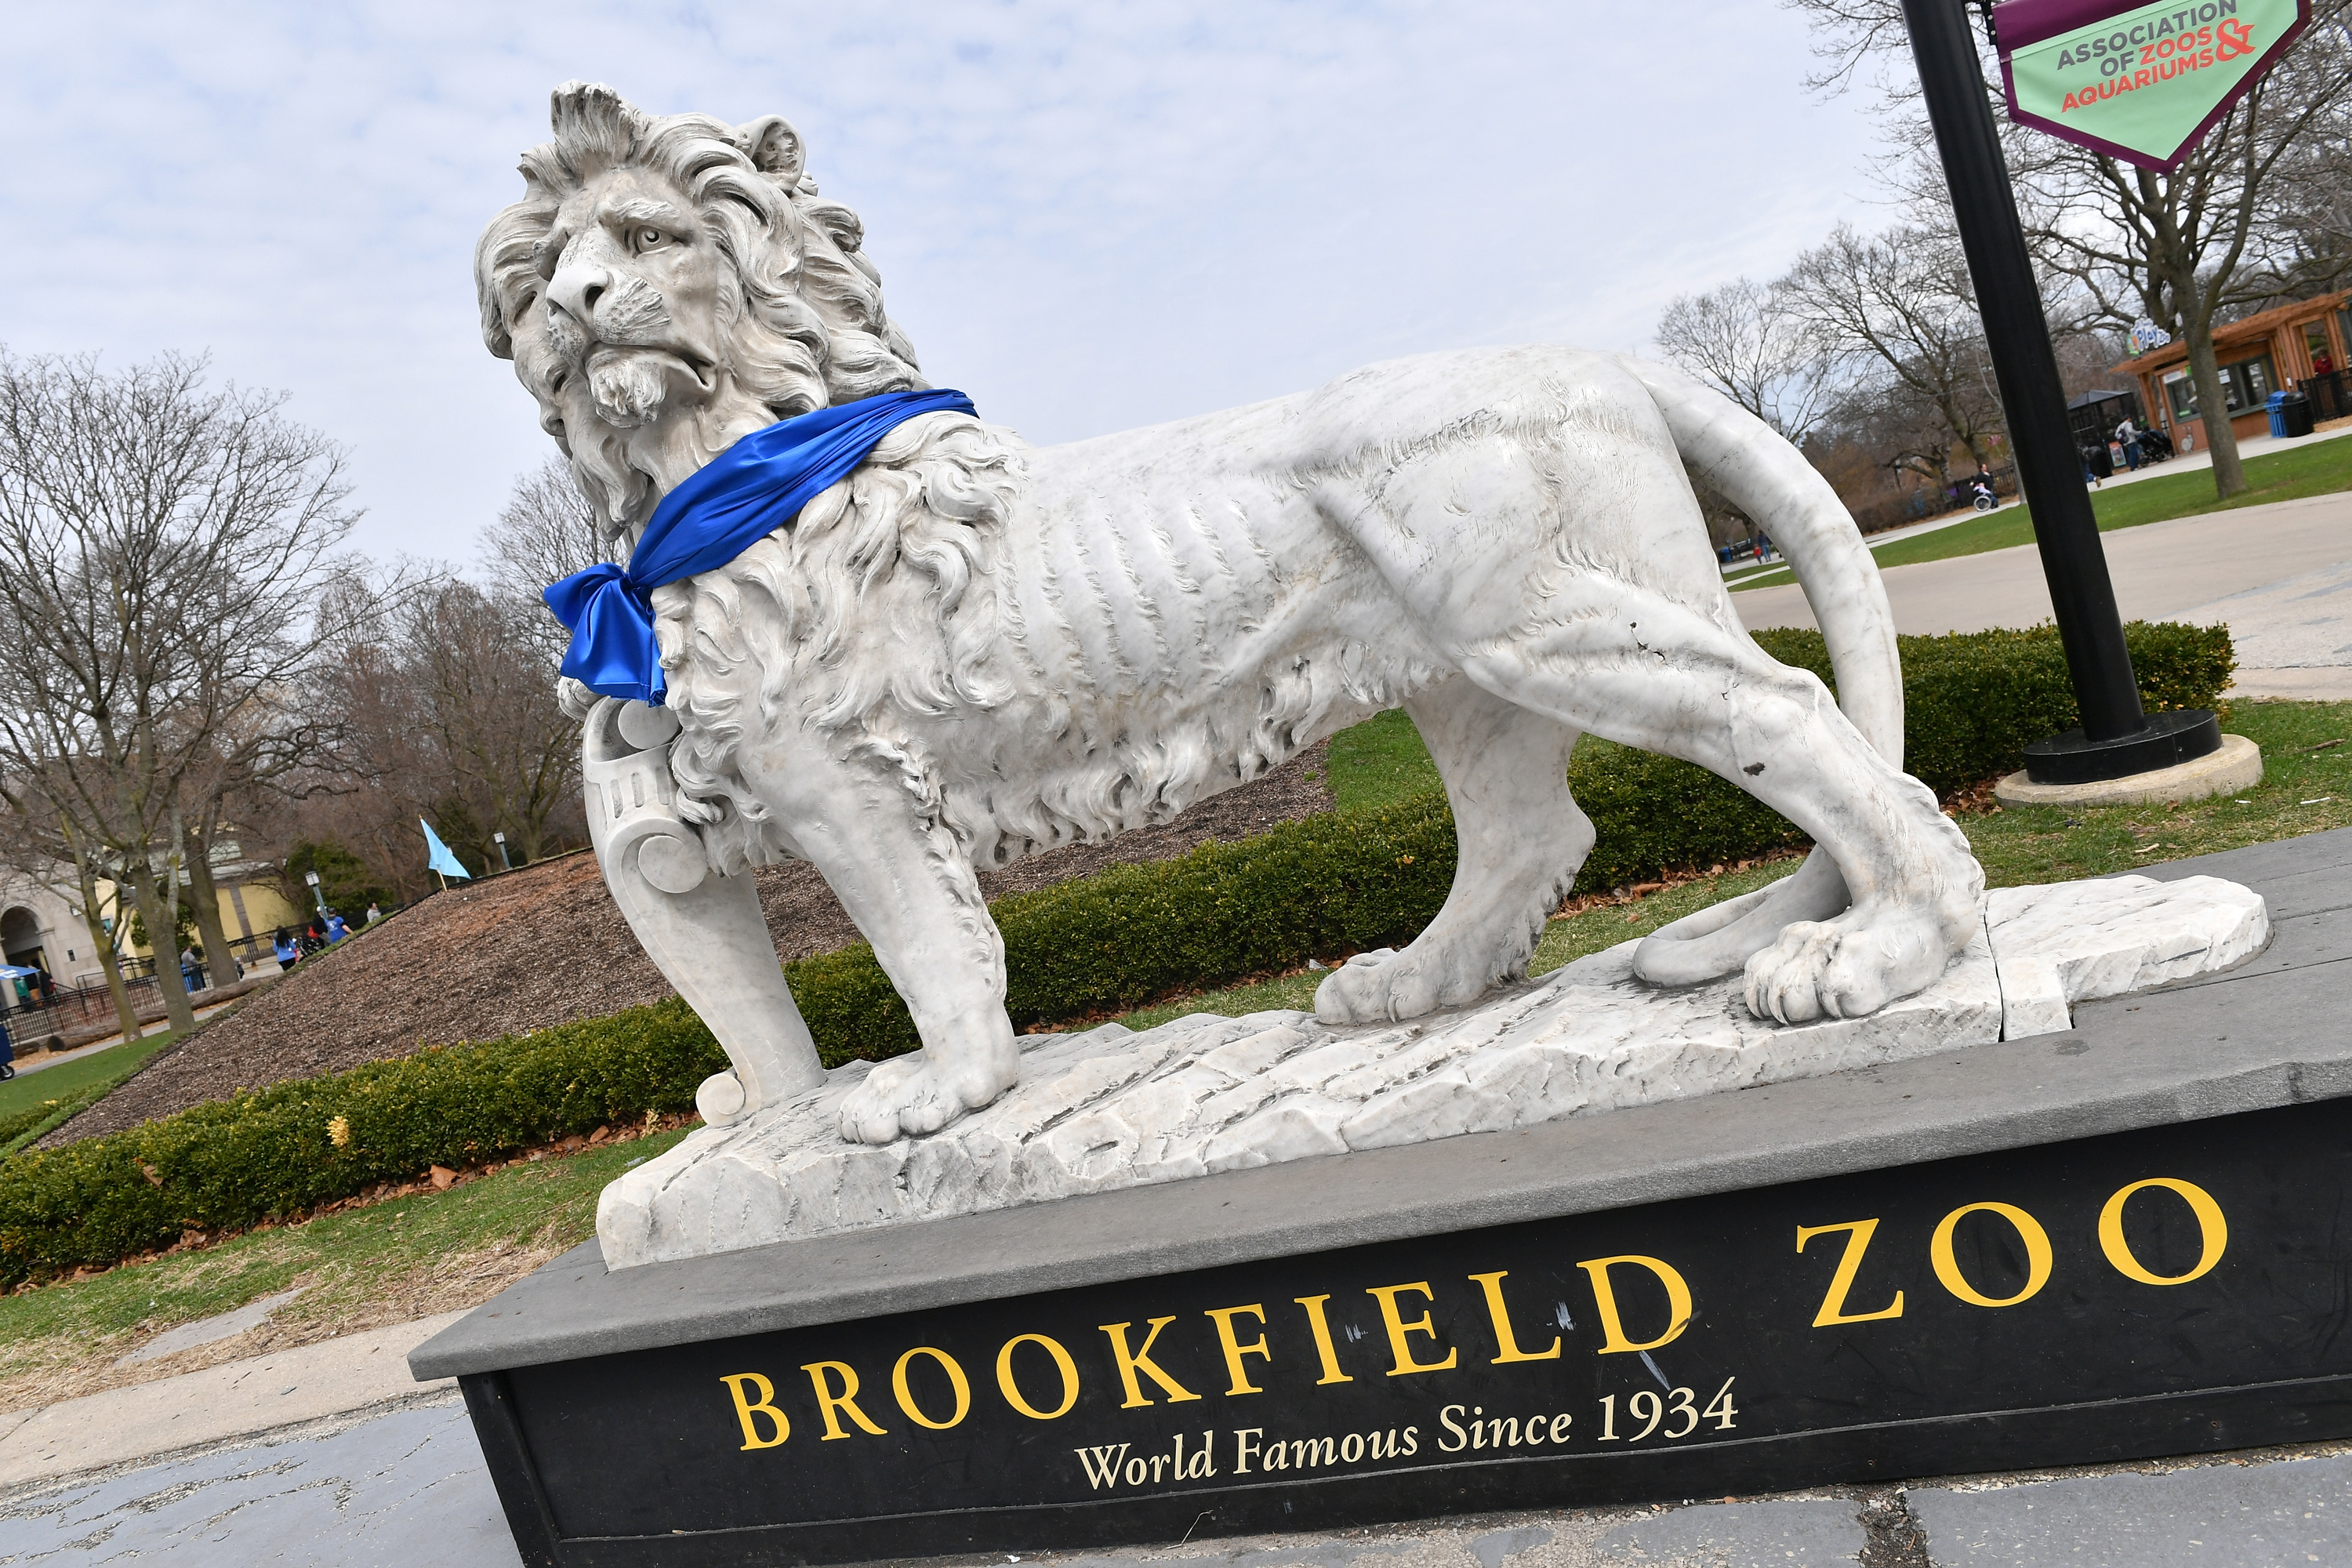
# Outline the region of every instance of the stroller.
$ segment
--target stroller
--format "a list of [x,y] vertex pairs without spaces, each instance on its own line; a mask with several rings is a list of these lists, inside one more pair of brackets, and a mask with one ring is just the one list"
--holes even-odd
[[2158,462],[2168,459],[2175,455],[2175,447],[2170,437],[2165,431],[2152,427],[2139,431],[2139,441],[2143,463]]

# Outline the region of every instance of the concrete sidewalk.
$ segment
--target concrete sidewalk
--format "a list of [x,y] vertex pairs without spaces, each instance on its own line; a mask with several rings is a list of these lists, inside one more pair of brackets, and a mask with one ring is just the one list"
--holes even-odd
[[[126,1043],[125,1036],[119,1033],[68,1051],[45,1055],[37,1061],[26,1061],[20,1058],[16,1065],[16,1076],[21,1077],[109,1050]],[[194,1016],[200,1024],[245,998],[239,997],[196,1009]],[[142,1039],[150,1038],[152,1035],[142,1035]]]
[[449,1380],[420,1385],[409,1374],[406,1353],[465,1313],[452,1312],[101,1393],[32,1410],[0,1414],[0,1489],[257,1436],[298,1424],[453,1390]]
[[[2154,523],[2102,536],[2123,617],[2226,623],[2242,647],[2236,694],[2352,699],[2352,592],[2334,592],[2327,573],[2352,562],[2352,491]],[[1900,633],[1933,634],[2031,626],[2052,618],[2052,606],[2036,548],[2024,547],[1889,568],[1882,574]],[[1800,589],[1791,584],[1732,595],[1732,602],[1748,627],[1811,626],[1816,624]]]
[[[242,1568],[276,1562],[331,1568],[520,1568],[464,1406],[451,1385],[410,1383],[405,1352],[462,1314],[451,1313],[0,1418],[0,1568],[37,1563],[68,1568],[166,1558],[180,1568]],[[1013,1561],[1058,1568],[1954,1568],[1980,1563],[2019,1568],[2227,1568],[2352,1562],[2352,1445],[2336,1443],[2166,1461],[1654,1506],[1482,1515],[1273,1537],[1221,1538],[1103,1552],[1020,1552]]]
[[[2339,1444],[2147,1465],[1614,1510],[1541,1510],[1282,1536],[1195,1540],[1176,1546],[1015,1553],[1013,1562],[1073,1568],[1831,1568],[1834,1565],[2046,1568],[2223,1568],[2352,1562],[2352,1453]],[[0,1564],[98,1565],[166,1558],[178,1568],[247,1568],[270,1562],[323,1568],[517,1568],[520,1563],[462,1404],[446,1392],[420,1404],[294,1428],[149,1465],[131,1465],[0,1495]]]

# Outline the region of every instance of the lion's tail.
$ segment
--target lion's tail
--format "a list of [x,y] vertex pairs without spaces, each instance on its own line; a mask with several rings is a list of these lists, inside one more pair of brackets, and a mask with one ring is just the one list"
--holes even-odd
[[1796,448],[1760,420],[1685,374],[1655,363],[1628,358],[1622,363],[1645,386],[1664,416],[1685,463],[1760,525],[1790,563],[1826,640],[1843,711],[1880,754],[1900,766],[1903,753],[1903,692],[1893,616],[1874,560],[1834,490]]

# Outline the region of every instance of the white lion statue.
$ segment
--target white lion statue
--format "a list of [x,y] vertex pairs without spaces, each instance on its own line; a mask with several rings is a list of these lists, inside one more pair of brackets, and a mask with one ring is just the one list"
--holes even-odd
[[[1612,354],[1538,345],[1431,354],[1369,367],[1311,393],[1048,449],[959,412],[922,414],[731,564],[653,591],[665,707],[567,692],[585,724],[590,815],[607,881],[651,955],[726,1046],[734,1069],[703,1086],[705,1115],[728,1121],[821,1077],[745,869],[791,857],[815,864],[908,1005],[924,1049],[876,1068],[844,1105],[843,1135],[875,1143],[933,1131],[1005,1091],[1018,1072],[1002,947],[974,868],[1160,821],[1384,709],[1408,710],[1444,775],[1462,847],[1451,897],[1416,942],[1335,969],[1316,995],[1330,1023],[1412,1018],[1518,977],[1594,838],[1564,781],[1581,731],[1689,760],[1741,786],[1811,834],[1820,847],[1795,877],[1660,931],[1639,952],[1637,973],[1665,985],[1744,972],[1747,1006],[1782,1023],[1866,1014],[1934,982],[1977,927],[1982,874],[1927,788],[1901,772],[1901,687],[1890,613],[1872,560],[1829,485],[1768,426],[1675,372]],[[490,223],[476,258],[486,339],[528,387],[623,557],[665,493],[746,434],[814,409],[924,384],[911,343],[887,318],[856,215],[818,195],[790,123],[644,114],[606,88],[570,83],[553,94],[553,139],[523,155],[526,196]],[[1824,626],[1841,694],[1762,654],[1733,614],[1688,478],[1695,470],[1769,529]]]

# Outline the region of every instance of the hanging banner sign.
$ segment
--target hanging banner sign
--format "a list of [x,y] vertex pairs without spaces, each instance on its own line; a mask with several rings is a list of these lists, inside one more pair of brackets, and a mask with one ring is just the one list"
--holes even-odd
[[2168,171],[2252,88],[2310,23],[2310,0],[2158,0],[2153,4],[2118,5],[2115,0],[2002,0],[1992,12],[2006,95],[2012,121],[2144,168]]

